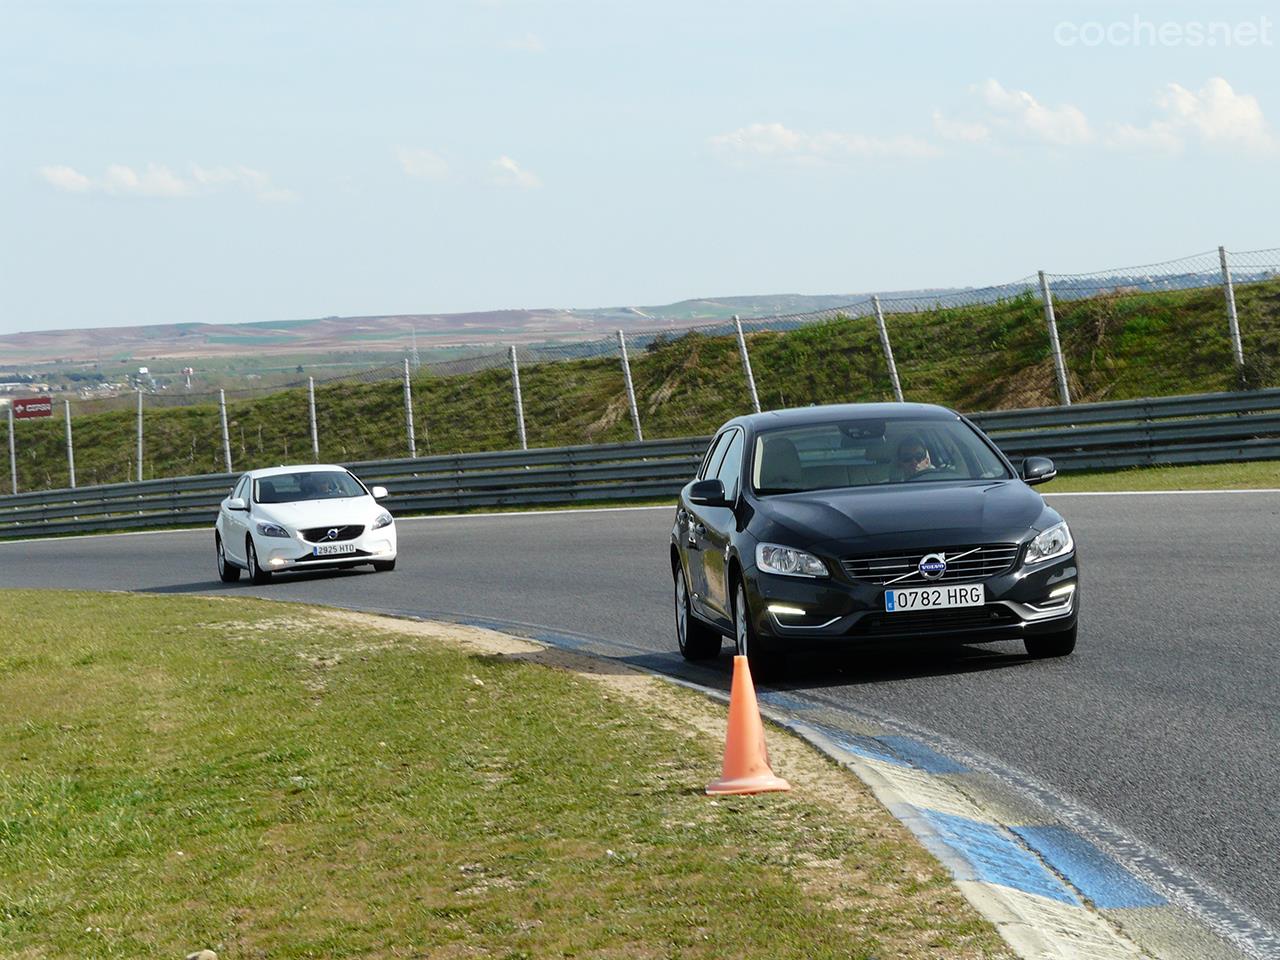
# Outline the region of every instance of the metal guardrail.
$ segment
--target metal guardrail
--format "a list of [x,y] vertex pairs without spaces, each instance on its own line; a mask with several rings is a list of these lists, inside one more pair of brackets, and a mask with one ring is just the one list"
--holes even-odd
[[[1063,471],[1148,465],[1280,459],[1280,389],[1241,393],[1223,393],[972,414],[970,418],[982,427],[1012,460],[1034,455],[1051,456]],[[344,464],[368,483],[387,486],[391,510],[408,513],[673,497],[695,471],[710,438],[694,438],[455,455]],[[0,539],[209,523],[239,474],[219,474],[36,492],[0,497]]]

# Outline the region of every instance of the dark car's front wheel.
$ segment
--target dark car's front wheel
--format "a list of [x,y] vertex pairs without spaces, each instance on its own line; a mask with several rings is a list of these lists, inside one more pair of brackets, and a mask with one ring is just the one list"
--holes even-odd
[[719,655],[721,645],[721,636],[715,630],[698,620],[692,615],[689,596],[683,572],[678,566],[674,571],[674,605],[676,636],[681,654],[685,659],[690,661],[711,659]]
[[750,614],[744,583],[739,579],[736,584],[733,606],[736,650],[738,655],[747,657],[753,679],[766,680],[777,676],[783,671],[784,661],[778,653],[762,645],[756,633]]
[[1040,659],[1062,657],[1070,654],[1075,650],[1077,635],[1077,624],[1067,630],[1053,634],[1025,638],[1024,645],[1028,656],[1034,659]]

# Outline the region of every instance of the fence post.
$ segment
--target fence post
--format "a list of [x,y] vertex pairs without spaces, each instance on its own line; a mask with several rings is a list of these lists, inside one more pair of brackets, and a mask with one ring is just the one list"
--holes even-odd
[[753,411],[757,413],[761,412],[756,386],[743,330],[739,317],[736,313],[733,317],[740,354],[745,376],[748,384]]
[[315,388],[314,377],[308,377],[308,398],[309,422],[313,455],[313,462],[319,462],[319,449],[315,399]]
[[1238,371],[1243,368],[1244,360],[1232,279],[1228,263],[1227,254],[1224,246],[1220,245],[1218,249],[1219,253],[1229,327],[1235,364]]
[[73,489],[77,486],[76,479],[71,410],[69,400],[64,400],[65,420],[66,447],[69,475],[69,487]]
[[623,329],[618,329],[617,334],[619,343],[626,390],[635,434],[637,441],[644,441],[629,362]]
[[879,336],[890,376],[895,399],[898,402],[903,402],[904,398],[889,337],[881,304],[878,296],[873,295],[872,299]]
[[136,442],[138,474],[138,482],[144,481],[143,454],[143,394],[140,386],[137,391],[137,438]]
[[524,419],[524,415],[516,347],[511,344],[510,349],[510,359],[516,419],[521,450],[527,450],[527,439]]
[[409,457],[416,458],[416,442],[413,415],[410,368],[410,360],[406,357],[403,362],[403,386],[406,428],[408,441]]
[[13,412],[12,401],[7,405],[8,419],[8,441],[11,471],[11,491],[14,495],[18,493],[18,481],[17,477],[14,417]]
[[233,464],[231,455],[228,422],[224,389],[219,389],[219,406],[221,435],[225,470],[228,474],[233,472]]
[[1045,318],[1048,329],[1061,405],[1070,405],[1071,401],[1067,382],[1065,365],[1058,335],[1051,291],[1044,270],[1038,271]]

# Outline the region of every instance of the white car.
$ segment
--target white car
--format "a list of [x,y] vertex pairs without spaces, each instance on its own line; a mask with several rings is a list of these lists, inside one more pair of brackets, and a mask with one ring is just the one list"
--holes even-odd
[[217,567],[222,582],[238,582],[243,569],[255,583],[266,583],[276,571],[372,565],[377,572],[395,569],[398,540],[393,516],[376,501],[387,496],[385,487],[368,488],[344,467],[333,465],[304,465],[255,470],[243,475],[227,498],[222,501],[215,527]]

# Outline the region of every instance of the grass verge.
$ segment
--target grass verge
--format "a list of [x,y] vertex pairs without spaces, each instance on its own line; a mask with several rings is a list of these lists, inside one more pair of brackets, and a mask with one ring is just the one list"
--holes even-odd
[[972,911],[942,870],[849,774],[779,732],[771,735],[775,763],[798,787],[791,795],[709,800],[699,788],[716,773],[723,707],[638,673],[593,679],[537,663],[560,654],[496,635],[246,600],[4,590],[0,602],[0,702],[13,706],[0,713],[0,955],[10,958],[178,956],[208,946],[224,957],[937,957],[1009,957],[995,931]]
[[1179,490],[1280,488],[1280,461],[1260,461],[1255,462],[1153,467],[1140,467],[1109,471],[1075,472],[1061,474],[1053,481],[1037,489],[1045,493]]

